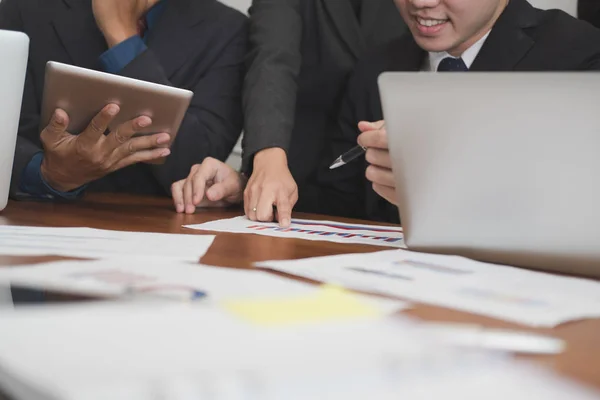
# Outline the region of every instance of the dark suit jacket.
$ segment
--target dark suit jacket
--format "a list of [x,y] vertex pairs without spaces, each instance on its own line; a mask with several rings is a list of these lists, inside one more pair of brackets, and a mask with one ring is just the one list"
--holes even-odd
[[362,0],[361,11],[359,22],[350,0],[254,0],[250,12],[250,51],[248,59],[249,67],[245,81],[244,96],[245,129],[244,136],[244,170],[249,171],[255,153],[265,148],[278,147],[287,150],[290,169],[296,180],[304,180],[316,167],[327,136],[335,127],[340,104],[347,80],[359,57],[370,47],[382,44],[405,33],[405,26],[392,0]]
[[[242,129],[241,91],[244,73],[244,59],[247,49],[247,19],[244,15],[213,0],[169,0],[156,26],[149,34],[147,44],[149,49],[124,68],[121,75],[192,90],[195,94],[171,149],[172,153],[163,165],[138,164],[116,172],[91,184],[88,190],[170,195],[170,185],[175,181],[186,177],[192,165],[203,161],[205,157],[210,156],[223,160],[228,157]],[[3,0],[0,4],[0,29],[24,31],[30,38],[30,53],[12,181],[12,195],[17,192],[21,173],[35,152],[41,150],[39,120],[46,62],[52,60],[93,69],[100,69],[99,56],[107,49],[107,45],[95,22],[91,7],[91,0]]]
[[600,1],[596,0],[578,0],[578,17],[583,20],[587,21],[591,23],[595,26],[600,28]]
[[[354,74],[350,81],[340,116],[339,128],[329,148],[330,153],[315,185],[300,188],[300,200],[297,206],[298,210],[390,222],[398,222],[398,210],[376,194],[364,176],[367,164],[364,158],[332,171],[327,170],[328,164],[339,155],[355,146],[358,134],[356,122],[362,120],[374,121],[383,119],[377,82],[378,75],[385,71],[421,71],[428,55],[416,43],[411,34],[406,36],[368,54],[360,61]],[[543,11],[534,8],[524,0],[512,0],[495,25],[471,67],[470,71],[565,71],[600,70],[600,31],[588,24],[557,10]]]

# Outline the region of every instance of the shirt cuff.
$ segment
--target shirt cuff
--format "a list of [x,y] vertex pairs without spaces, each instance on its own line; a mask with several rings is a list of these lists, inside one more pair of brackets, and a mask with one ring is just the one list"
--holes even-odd
[[37,152],[32,158],[25,168],[21,177],[20,189],[23,193],[37,198],[74,200],[80,197],[83,193],[87,185],[68,192],[61,192],[51,187],[44,179],[41,174],[41,166],[43,159],[43,152]]
[[105,72],[113,74],[117,74],[138,56],[148,49],[147,47],[142,39],[138,35],[134,35],[103,53],[100,57],[100,63]]

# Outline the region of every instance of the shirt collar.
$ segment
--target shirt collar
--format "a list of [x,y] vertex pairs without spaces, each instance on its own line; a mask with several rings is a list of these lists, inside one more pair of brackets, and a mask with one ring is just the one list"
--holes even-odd
[[[488,31],[485,35],[465,51],[460,57],[468,68],[470,68],[479,53],[491,31]],[[429,68],[428,70],[433,72],[437,71],[438,67],[442,60],[448,57],[457,58],[452,56],[446,52],[429,52]]]

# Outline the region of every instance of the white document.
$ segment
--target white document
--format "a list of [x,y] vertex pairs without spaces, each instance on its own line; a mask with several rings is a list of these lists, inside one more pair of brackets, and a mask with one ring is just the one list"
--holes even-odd
[[133,232],[106,230],[79,227],[75,228],[59,228],[16,226],[0,226],[0,255],[26,256],[53,255],[70,257],[91,258],[110,258],[142,255],[152,257],[159,257],[197,262],[209,249],[214,239],[212,235],[197,235]]
[[10,313],[0,313],[0,385],[14,400],[197,400],[230,400],[371,399],[429,400],[433,399],[498,400],[589,400],[596,399],[598,394],[569,382],[554,374],[504,357],[451,348],[423,337],[409,321],[399,320],[323,324],[298,327],[270,329],[249,325],[215,309],[161,304],[150,307],[95,305],[22,310]]
[[501,266],[479,262],[460,257],[416,253],[403,250],[395,250],[368,254],[355,254],[288,261],[273,261],[256,263],[260,266],[319,281],[341,285],[353,289],[394,296],[416,301],[478,314],[531,326],[550,327],[572,320],[600,317],[600,282],[585,279],[565,277],[506,266]]
[[[131,300],[168,300],[192,302],[211,305],[227,300],[243,300],[286,299],[316,294],[320,289],[319,285],[308,284],[261,271],[216,267],[158,259],[138,258],[113,259],[90,261],[62,261],[37,265],[0,268],[0,285],[8,283],[24,287],[57,291],[93,296],[110,297],[125,297]],[[408,304],[402,301],[357,295],[360,300],[375,308],[383,314],[394,313],[407,308]]]
[[339,222],[315,220],[293,219],[290,228],[282,228],[276,223],[253,222],[245,217],[237,217],[231,219],[219,220],[201,224],[183,226],[187,228],[208,231],[255,234],[269,236],[341,243],[360,244],[404,248],[403,232],[401,227],[354,224],[348,224]]
[[161,259],[140,258],[113,259],[90,261],[62,261],[37,265],[0,268],[0,282],[41,289],[54,290],[97,296],[118,296],[161,297],[179,299],[216,301],[232,297],[248,298],[267,296],[301,295],[314,291],[316,286],[284,278],[261,271],[221,268]]

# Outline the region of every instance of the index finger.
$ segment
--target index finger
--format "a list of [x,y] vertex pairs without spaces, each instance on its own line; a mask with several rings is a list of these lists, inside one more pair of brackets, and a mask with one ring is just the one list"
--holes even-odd
[[276,201],[277,214],[277,218],[279,225],[283,228],[287,228],[290,226],[291,222],[292,209],[292,205],[288,197],[284,193],[280,193]]
[[102,109],[92,120],[88,126],[80,135],[80,136],[89,140],[95,142],[99,141],[104,135],[109,125],[119,112],[120,110],[119,106],[115,104],[109,104]]
[[366,131],[359,135],[357,142],[362,146],[368,148],[388,149],[387,131],[384,126],[384,128],[376,130]]
[[385,127],[385,123],[384,119],[379,121],[374,122],[364,121],[360,121],[358,125],[359,131],[363,132],[371,130],[377,130],[382,129]]

